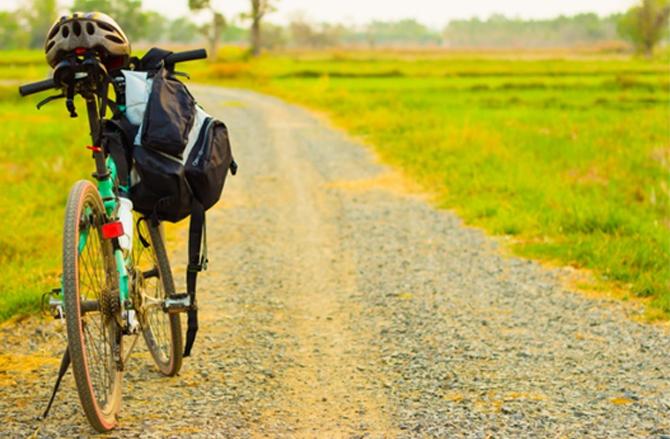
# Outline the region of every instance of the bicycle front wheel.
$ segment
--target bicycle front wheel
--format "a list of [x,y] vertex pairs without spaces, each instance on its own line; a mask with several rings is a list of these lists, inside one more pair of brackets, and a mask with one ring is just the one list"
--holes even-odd
[[121,403],[121,384],[122,380],[121,351],[122,333],[116,319],[121,313],[118,292],[118,279],[111,241],[103,239],[101,228],[106,218],[102,201],[97,189],[92,183],[83,180],[76,183],[71,191],[67,202],[63,246],[63,295],[69,348],[75,380],[81,404],[91,425],[100,432],[107,432],[117,425],[117,416]]
[[181,330],[181,324],[179,315],[166,313],[163,309],[164,302],[167,297],[175,294],[175,288],[170,265],[164,243],[161,224],[154,224],[151,220],[144,218],[137,222],[136,240],[133,246],[133,258],[138,286],[135,290],[140,296],[136,302],[141,303],[138,314],[146,344],[160,372],[167,376],[175,376],[181,368],[183,353],[183,344]]

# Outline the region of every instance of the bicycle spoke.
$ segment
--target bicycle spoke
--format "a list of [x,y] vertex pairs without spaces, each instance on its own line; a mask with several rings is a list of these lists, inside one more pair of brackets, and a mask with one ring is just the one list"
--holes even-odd
[[163,373],[173,375],[180,365],[180,359],[174,362],[173,356],[179,356],[181,343],[175,344],[179,326],[178,316],[167,314],[163,309],[162,304],[167,295],[165,287],[166,282],[172,283],[171,273],[164,273],[170,269],[166,257],[160,258],[157,252],[159,245],[163,253],[160,231],[156,229],[151,229],[148,223],[142,221],[138,234],[147,239],[150,245],[146,248],[140,242],[136,243],[139,248],[136,254],[136,269],[138,273],[156,272],[157,274],[150,277],[144,278],[143,287],[140,293],[143,298],[142,318],[145,338],[154,359]]
[[98,395],[99,401],[103,405],[106,400],[107,390],[108,388],[107,383],[111,380],[109,380],[104,366],[105,360],[104,356],[100,353],[100,349],[95,337],[92,335],[88,325],[84,325],[84,331],[88,340],[87,347],[87,356],[89,360],[89,373],[96,372],[95,374],[91,374],[91,376],[96,394]]

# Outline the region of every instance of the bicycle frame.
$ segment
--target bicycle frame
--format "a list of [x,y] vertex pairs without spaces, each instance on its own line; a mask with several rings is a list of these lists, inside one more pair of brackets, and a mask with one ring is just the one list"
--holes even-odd
[[[108,219],[114,219],[119,205],[117,196],[115,192],[117,179],[117,167],[111,156],[105,157],[104,151],[100,145],[102,138],[101,121],[104,116],[105,108],[99,109],[95,95],[85,97],[91,137],[93,145],[89,147],[92,151],[96,166],[96,171],[93,175],[97,182],[97,185]],[[129,302],[130,292],[130,282],[128,274],[127,263],[118,244],[118,238],[114,238],[114,257],[119,279],[119,293],[121,306],[126,309],[133,305]],[[84,250],[88,236],[87,232],[81,234],[79,246],[79,254]],[[58,299],[64,300],[62,288]]]

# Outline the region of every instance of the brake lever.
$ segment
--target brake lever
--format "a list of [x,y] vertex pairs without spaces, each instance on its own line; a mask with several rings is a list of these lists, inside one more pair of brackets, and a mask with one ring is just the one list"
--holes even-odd
[[74,101],[72,98],[67,98],[66,103],[66,107],[70,114],[71,119],[72,118],[77,118],[78,116],[75,106]]
[[171,75],[176,76],[181,76],[186,78],[189,80],[191,79],[190,75],[184,72],[174,71],[173,72],[172,70]]
[[64,98],[66,97],[62,92],[60,95],[56,95],[48,97],[38,103],[36,107],[39,110],[45,105],[55,100]]
[[67,88],[66,99],[66,107],[70,114],[70,118],[77,118],[78,116],[75,108],[74,99],[75,90],[74,83],[70,83]]

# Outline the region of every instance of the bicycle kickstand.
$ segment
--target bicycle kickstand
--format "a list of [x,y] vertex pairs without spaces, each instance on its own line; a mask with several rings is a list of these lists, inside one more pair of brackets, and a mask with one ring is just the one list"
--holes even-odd
[[68,346],[64,353],[61,361],[57,379],[50,399],[47,407],[41,419],[46,419],[47,417],[60,385],[62,379],[66,373],[71,361]]

